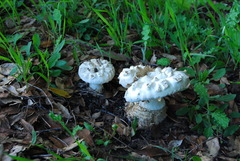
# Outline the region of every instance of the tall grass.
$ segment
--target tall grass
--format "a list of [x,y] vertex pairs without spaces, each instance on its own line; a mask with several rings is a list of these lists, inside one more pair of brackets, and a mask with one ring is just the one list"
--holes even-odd
[[31,75],[29,75],[30,68],[32,67],[32,63],[30,58],[27,58],[23,56],[21,52],[16,45],[17,41],[24,35],[17,34],[13,36],[9,37],[5,37],[0,31],[0,47],[4,49],[9,55],[9,57],[1,56],[0,54],[0,59],[10,62],[14,63],[16,64],[16,68],[13,69],[11,73],[11,74],[15,74],[17,73],[19,81],[23,81],[26,83],[31,77]]
[[7,13],[7,15],[18,23],[20,22],[20,18],[21,12],[18,12],[18,7],[20,7],[21,6],[23,2],[22,1],[14,0],[4,0],[0,1],[0,14]]

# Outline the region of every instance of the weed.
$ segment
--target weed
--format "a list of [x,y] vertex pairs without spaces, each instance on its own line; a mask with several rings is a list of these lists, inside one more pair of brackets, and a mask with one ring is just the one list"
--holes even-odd
[[20,21],[20,17],[21,13],[18,12],[18,7],[22,6],[23,4],[23,0],[18,1],[16,0],[2,0],[4,1],[0,1],[0,14],[4,13],[4,12],[8,13],[6,14],[13,19],[18,20],[16,21],[19,25]]
[[[210,96],[207,89],[205,85],[209,84],[211,80],[216,80],[224,76],[226,72],[226,68],[222,68],[217,70],[216,71],[214,66],[213,68],[202,71],[197,73],[198,69],[194,71],[190,70],[189,74],[195,77],[195,79],[192,79],[191,82],[193,85],[194,90],[198,96],[197,105],[191,105],[187,107],[177,110],[177,115],[188,115],[188,116],[192,122],[193,120],[196,124],[196,126],[192,128],[200,133],[204,132],[202,133],[207,137],[211,137],[215,133],[219,134],[224,133],[224,136],[227,136],[235,131],[240,127],[236,126],[229,125],[230,119],[225,113],[225,111],[228,106],[226,102],[230,101],[234,99],[236,95],[234,94],[223,95],[223,96],[218,95]],[[204,58],[199,56],[199,55],[193,58],[192,65],[196,65],[193,63],[199,63],[202,58]],[[217,102],[222,101],[223,103],[218,106],[213,103],[217,101]],[[215,71],[211,79],[209,78],[211,73]],[[231,129],[231,132],[228,130]]]
[[[126,14],[121,18],[118,16],[120,15],[121,3],[118,3],[113,0],[108,0],[107,3],[109,7],[107,11],[107,9],[103,10],[102,8],[102,10],[94,8],[88,4],[87,5],[93,10],[106,26],[106,29],[109,35],[112,39],[114,41],[114,45],[118,47],[120,47],[120,53],[124,54],[123,53],[125,52],[123,52],[126,47],[125,46],[129,44],[127,44],[127,40],[128,24],[129,18],[128,14]],[[104,14],[107,14],[112,20],[113,21],[109,21],[106,17],[105,19]]]
[[[16,34],[14,35],[9,37],[5,37],[1,32],[0,35],[0,46],[8,52],[10,56],[10,58],[2,56],[0,56],[0,59],[11,62],[15,63],[17,65],[17,69],[16,69],[11,73],[14,74],[18,72],[20,73],[17,77],[19,81],[23,80],[26,84],[27,83],[29,79],[33,77],[34,75],[38,75],[44,79],[45,81],[49,83],[50,75],[54,77],[56,77],[60,75],[63,69],[64,70],[70,70],[73,68],[69,66],[68,66],[66,61],[60,60],[61,56],[60,51],[63,47],[65,43],[65,40],[60,40],[63,38],[59,37],[58,40],[57,40],[53,50],[50,54],[47,50],[43,51],[39,49],[40,44],[41,42],[40,38],[38,34],[34,34],[32,38],[32,42],[30,42],[26,45],[22,46],[20,50],[16,45],[18,41],[24,36],[20,34]],[[39,64],[35,65],[33,65],[31,60],[36,57],[40,59],[40,60]],[[31,46],[33,46],[36,52],[31,51]]]
[[16,64],[16,68],[13,69],[12,74],[17,74],[18,77],[17,77],[19,81],[23,81],[26,82],[30,79],[32,75],[30,74],[29,73],[31,66],[32,68],[32,63],[30,58],[27,58],[23,56],[21,52],[16,46],[17,41],[24,35],[18,34],[12,36],[6,37],[0,32],[0,47],[4,49],[10,55],[9,59],[8,57],[0,56],[0,59],[10,62],[14,62]]

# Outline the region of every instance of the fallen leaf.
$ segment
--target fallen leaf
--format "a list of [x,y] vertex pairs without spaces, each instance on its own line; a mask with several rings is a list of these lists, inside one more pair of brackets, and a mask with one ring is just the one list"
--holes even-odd
[[200,150],[197,154],[201,159],[201,161],[213,161],[213,157],[208,157],[210,156],[204,155]]
[[49,87],[49,90],[54,93],[58,95],[66,98],[70,98],[71,96],[69,93],[61,89],[60,89]]
[[9,85],[11,86],[5,86],[4,88],[8,90],[6,91],[8,91],[14,96],[19,96],[19,94],[16,89],[13,85]]
[[208,148],[210,158],[211,157],[216,157],[217,156],[220,149],[220,146],[218,138],[212,138],[214,139],[210,138],[211,139],[207,141],[206,144]]
[[63,148],[64,151],[68,151],[74,149],[72,148],[78,147],[78,143],[77,142],[79,142],[79,143],[82,142],[83,139],[80,140],[71,144],[66,147]]
[[102,127],[104,124],[104,122],[94,122],[94,126],[97,127]]
[[[13,147],[10,151],[9,155],[16,156],[17,156],[18,153],[25,150],[26,148],[23,146],[20,145],[17,145],[13,146]],[[10,156],[4,155],[4,158],[3,156],[2,161],[13,161],[13,160]]]
[[211,95],[222,95],[226,94],[226,89],[221,87],[220,86],[216,84],[211,83],[205,86],[208,90],[208,94]]
[[120,123],[116,123],[114,124],[118,126],[117,127],[116,131],[119,135],[126,136],[131,136],[131,132],[132,128],[128,126],[123,125],[125,124]]
[[60,103],[59,102],[57,103],[53,102],[53,105],[58,108],[61,112],[61,115],[66,118],[68,119],[72,118],[72,117],[68,109]]
[[94,119],[94,120],[100,117],[101,113],[102,112],[97,112],[93,114],[92,115],[92,119]]
[[170,59],[171,61],[176,60],[177,60],[177,57],[171,54],[163,53],[161,55],[166,58]]
[[55,136],[49,136],[48,138],[52,141],[55,148],[60,149],[61,149],[67,146],[67,144],[59,138]]
[[7,97],[9,98],[1,98],[0,102],[3,104],[9,104],[7,105],[11,106],[22,103],[22,100],[17,98],[13,98]]
[[77,132],[77,136],[78,135],[80,139],[82,139],[90,146],[94,146],[94,144],[91,134],[90,130],[86,129],[82,129],[84,130],[80,130]]
[[157,60],[157,58],[155,54],[154,53],[150,60],[150,64],[155,64]]
[[0,67],[0,74],[6,75],[10,75],[10,73],[11,73],[13,69],[17,67],[16,64],[12,63],[3,63],[5,64],[1,64]]
[[[147,146],[145,147],[140,150],[136,151],[138,154],[145,155],[151,157],[162,155],[166,155],[168,154],[167,151],[166,151],[161,148],[157,148],[152,146]],[[167,150],[167,148],[165,149]]]
[[19,120],[21,121],[21,123],[26,131],[30,133],[32,133],[33,130],[34,132],[34,127],[29,123],[23,119]]
[[134,161],[136,159],[140,160],[149,161],[158,161],[150,157],[145,155],[141,155],[135,152],[133,152],[132,151],[131,156],[134,157]]
[[43,48],[48,48],[52,46],[53,45],[52,40],[44,40],[46,41],[41,41],[40,47],[41,46]]
[[227,154],[227,156],[234,157],[235,157],[240,154],[240,136],[235,136],[237,137],[233,136],[230,136],[229,139],[229,147],[231,148]]
[[181,145],[183,141],[184,140],[171,140],[168,144],[168,148],[170,149],[181,146]]
[[2,114],[1,116],[0,114],[0,128],[9,129],[10,129],[10,125],[8,120],[5,115],[6,114]]

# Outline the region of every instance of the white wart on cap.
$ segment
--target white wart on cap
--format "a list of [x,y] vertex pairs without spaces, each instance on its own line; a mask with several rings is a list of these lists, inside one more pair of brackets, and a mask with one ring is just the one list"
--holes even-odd
[[90,60],[85,62],[80,65],[79,68],[78,73],[80,78],[84,81],[88,83],[89,83],[90,88],[100,93],[101,93],[103,89],[103,85],[102,84],[106,83],[112,80],[115,74],[115,70],[113,66],[109,61],[102,59],[92,59]]

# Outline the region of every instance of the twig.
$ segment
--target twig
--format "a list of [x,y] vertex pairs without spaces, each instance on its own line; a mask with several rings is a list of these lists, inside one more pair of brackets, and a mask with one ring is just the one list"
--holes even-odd
[[53,111],[53,107],[52,103],[44,91],[40,88],[29,83],[27,83],[27,85],[31,85],[30,86],[35,88],[42,92],[43,94],[46,98],[50,105]]

